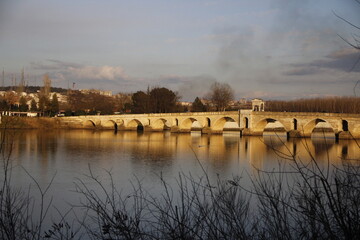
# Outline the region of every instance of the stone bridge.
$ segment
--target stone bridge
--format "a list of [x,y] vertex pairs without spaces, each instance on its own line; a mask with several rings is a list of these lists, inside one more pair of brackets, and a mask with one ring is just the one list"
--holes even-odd
[[168,129],[174,132],[190,132],[197,129],[203,133],[221,133],[225,131],[237,131],[241,134],[246,135],[261,135],[265,131],[274,131],[285,132],[291,137],[310,137],[313,131],[320,131],[333,132],[338,138],[360,138],[360,114],[323,113],[297,112],[273,112],[246,110],[238,110],[240,111],[218,112],[199,112],[177,113],[137,114],[110,115],[59,117],[58,120],[61,127],[70,128],[81,128],[102,129],[125,130],[162,131]]

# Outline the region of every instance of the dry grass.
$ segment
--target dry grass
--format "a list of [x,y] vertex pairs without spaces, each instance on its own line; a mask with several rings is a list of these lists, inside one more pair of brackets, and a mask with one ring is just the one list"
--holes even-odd
[[59,128],[59,125],[56,118],[40,117],[33,118],[27,117],[12,117],[2,116],[0,127],[0,128],[7,129],[50,129]]

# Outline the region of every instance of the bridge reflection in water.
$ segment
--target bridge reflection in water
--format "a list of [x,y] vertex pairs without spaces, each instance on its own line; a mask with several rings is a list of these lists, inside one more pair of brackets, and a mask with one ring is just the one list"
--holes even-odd
[[176,162],[189,159],[194,159],[195,155],[207,164],[226,169],[228,165],[240,162],[261,168],[268,161],[272,161],[281,158],[276,152],[280,152],[305,159],[310,155],[314,156],[320,161],[330,155],[330,160],[335,163],[339,163],[343,159],[360,159],[360,150],[355,140],[342,140],[336,141],[332,134],[324,139],[324,133],[319,133],[312,138],[294,138],[288,139],[285,132],[267,132],[262,136],[245,136],[241,137],[235,132],[228,131],[222,135],[205,135],[195,131],[190,134],[172,134],[168,131],[164,132],[139,132],[127,131],[123,132],[82,130],[58,130],[50,131],[28,130],[17,133],[13,141],[13,158],[20,164],[28,164],[29,159],[36,162],[36,166],[47,168],[47,165],[56,161],[73,161],[72,164],[94,163],[109,166],[116,161],[128,158],[152,165],[156,162],[157,166],[165,166],[169,163],[171,165]]
[[[314,156],[319,166],[326,166],[329,162],[335,166],[351,159],[360,159],[360,152],[357,143],[353,140],[341,140],[318,138],[293,138],[289,139],[276,133],[263,136],[247,136],[239,137],[238,132],[227,132],[222,135],[209,135],[196,132],[189,134],[172,134],[168,131],[162,132],[146,132],[126,131],[122,132],[85,130],[65,130],[43,131],[28,130],[14,132],[12,158],[13,170],[12,175],[13,183],[23,187],[28,186],[30,180],[28,175],[24,173],[23,167],[39,182],[40,186],[45,187],[50,183],[52,178],[56,175],[48,196],[53,196],[54,205],[61,209],[68,209],[68,203],[78,202],[78,196],[73,193],[75,178],[84,178],[84,174],[88,174],[90,165],[96,176],[106,177],[105,170],[111,170],[116,186],[124,192],[132,191],[132,186],[129,181],[136,181],[134,177],[143,183],[145,187],[154,191],[159,191],[160,186],[159,175],[166,179],[175,179],[180,172],[196,177],[203,176],[205,170],[211,179],[216,181],[217,177],[228,179],[234,176],[251,176],[258,173],[257,169],[266,170],[278,169],[279,162],[289,163],[288,156],[293,156],[304,161],[310,161],[310,156]],[[244,180],[243,184],[251,184],[249,180]]]

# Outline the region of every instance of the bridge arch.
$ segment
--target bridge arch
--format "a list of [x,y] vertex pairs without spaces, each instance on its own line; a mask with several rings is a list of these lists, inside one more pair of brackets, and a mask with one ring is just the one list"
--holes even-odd
[[245,129],[248,129],[249,127],[249,121],[248,117],[244,117],[243,120],[243,125]]
[[169,121],[163,118],[159,118],[161,119],[158,119],[154,121],[153,122],[151,125],[152,128],[154,129],[163,130],[169,128],[165,125],[167,124],[165,123]]
[[102,126],[103,128],[108,129],[114,129],[115,131],[118,130],[118,124],[113,120],[109,120],[105,122],[102,124]]
[[206,120],[207,127],[211,127],[211,119],[207,117]]
[[230,117],[223,117],[215,121],[214,125],[213,123],[212,130],[215,131],[223,131],[224,127],[227,122],[236,122],[237,124],[236,120]]
[[142,131],[144,130],[144,126],[142,122],[140,120],[136,119],[131,119],[133,120],[130,120],[127,124],[126,128],[130,130],[135,130]]
[[195,121],[199,121],[197,119],[193,118],[189,117],[191,118],[187,118],[183,120],[180,124],[180,129],[184,129],[189,130],[191,129],[192,125]]
[[[288,131],[290,129],[286,129],[285,125],[282,123],[283,122],[272,118],[266,118],[264,119],[263,119],[256,123],[253,131],[256,132],[264,132],[265,128],[266,127],[268,123],[273,123],[277,122],[282,125],[281,126],[283,129],[284,127],[284,131]],[[280,128],[280,126],[278,127]]]
[[298,129],[298,122],[296,118],[294,118],[293,121],[293,129],[296,130]]
[[342,131],[349,131],[349,128],[348,121],[343,119],[342,122]]
[[327,121],[323,119],[319,118],[317,118],[310,121],[306,124],[304,126],[304,135],[307,136],[311,136],[312,133],[316,127],[319,123],[325,123],[329,126],[329,130],[331,128],[333,132],[334,130],[334,129],[332,125]]
[[95,122],[91,120],[85,120],[83,123],[84,128],[95,128],[96,126]]

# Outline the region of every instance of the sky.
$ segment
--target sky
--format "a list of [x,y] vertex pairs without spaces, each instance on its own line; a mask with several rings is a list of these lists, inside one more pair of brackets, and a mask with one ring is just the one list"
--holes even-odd
[[353,43],[360,34],[360,30],[345,22],[342,18],[360,27],[360,3],[354,0],[150,0],[0,0],[0,66],[4,71],[4,86],[12,85],[14,76],[19,82],[23,68],[27,85],[42,85],[42,76],[47,73],[52,80],[52,86],[65,88],[110,90],[114,93],[128,93],[155,87],[166,87],[179,93],[183,101],[192,101],[197,97],[204,97],[214,82],[227,83],[233,88],[236,98],[290,99],[333,96],[349,96],[360,95],[360,86],[354,88],[360,77],[360,64],[356,64],[360,57],[360,52],[350,46],[344,39]]

